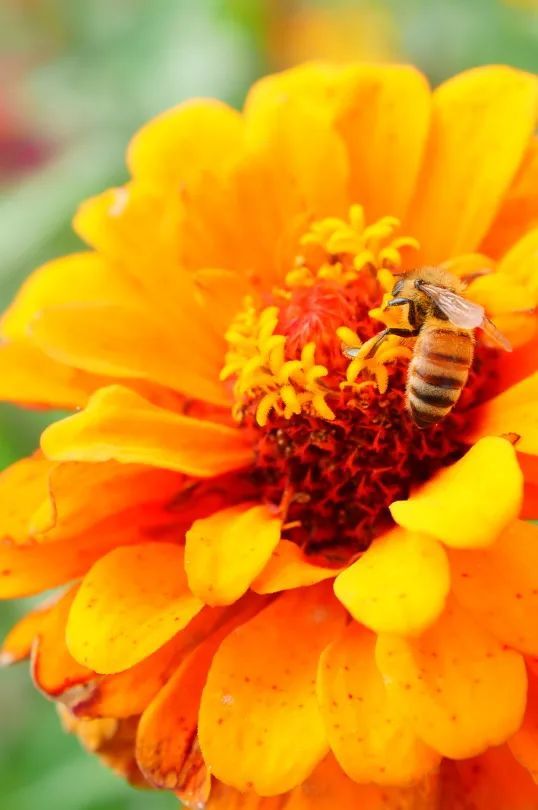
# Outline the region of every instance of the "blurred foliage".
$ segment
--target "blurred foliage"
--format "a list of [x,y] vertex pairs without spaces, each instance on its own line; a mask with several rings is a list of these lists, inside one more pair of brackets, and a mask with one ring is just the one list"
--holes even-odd
[[[435,83],[469,66],[500,61],[530,70],[538,68],[538,1],[530,0],[250,0],[2,0],[0,14],[0,306],[4,308],[23,279],[40,263],[81,246],[69,225],[79,200],[126,179],[123,157],[126,142],[141,123],[159,111],[193,95],[212,95],[239,106],[250,83],[259,75],[309,58],[415,62]],[[178,805],[173,797],[132,791],[79,748],[76,740],[62,733],[53,708],[32,689],[23,666],[0,675],[0,806],[15,810],[31,810],[44,804],[58,810],[157,810]],[[0,468],[36,447],[40,430],[54,414],[16,409],[0,406]],[[0,611],[0,631],[2,635],[21,611],[21,606],[2,605]]]

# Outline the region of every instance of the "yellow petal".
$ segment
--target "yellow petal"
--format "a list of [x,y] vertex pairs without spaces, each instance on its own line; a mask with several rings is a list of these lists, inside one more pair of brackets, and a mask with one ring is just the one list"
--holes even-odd
[[433,96],[433,115],[430,136],[415,196],[405,228],[420,241],[422,258],[429,263],[443,261],[452,256],[474,251],[487,231],[518,168],[535,127],[538,95],[536,80],[530,75],[502,65],[470,70],[447,81],[436,90]]
[[335,581],[335,594],[355,619],[378,633],[392,633],[415,636],[436,620],[443,608],[450,585],[449,568],[446,555],[439,543],[425,535],[396,529],[377,539],[357,561],[338,576]]
[[251,458],[251,451],[241,430],[189,417],[155,406],[128,389],[116,385],[99,390],[94,394],[85,410],[52,425],[45,430],[41,438],[42,451],[48,458],[61,461],[106,461],[112,459],[126,463],[141,463],[180,471],[200,477],[210,476],[246,466]]
[[68,648],[76,660],[102,674],[119,672],[127,669],[150,655],[190,622],[203,606],[202,602],[189,592],[183,566],[183,548],[169,543],[148,543],[116,549],[100,559],[86,575],[75,598],[67,624],[66,637]]
[[522,501],[523,477],[517,462],[515,450],[509,442],[500,438],[490,437],[481,440],[461,459],[450,467],[443,469],[406,501],[396,501],[389,507],[393,517],[398,524],[411,531],[427,533],[443,541],[446,545],[456,548],[479,548],[491,545],[500,533],[519,513]]
[[73,254],[48,262],[33,272],[21,287],[12,303],[2,317],[1,324],[1,334],[12,340],[21,340],[27,337],[29,325],[36,315],[46,309],[76,302],[95,305],[128,303],[132,306],[140,306],[143,301],[127,278],[117,271],[114,266],[97,253],[86,252]]
[[210,99],[188,101],[157,116],[140,129],[130,143],[127,158],[129,168],[134,179],[150,186],[169,188],[179,193],[182,187],[188,184],[200,174],[216,165],[230,160],[240,145],[242,134],[242,122],[240,114],[220,101]]
[[341,99],[337,113],[337,125],[349,154],[351,199],[362,204],[370,222],[388,214],[402,218],[406,213],[415,184],[428,134],[431,100],[429,88],[424,76],[410,66],[363,65],[348,69],[342,80]]
[[105,381],[101,378],[66,366],[53,360],[37,348],[26,342],[14,342],[0,343],[0,400],[33,406],[40,406],[67,409],[84,406],[91,392]]
[[[505,255],[500,262],[498,267],[499,273],[507,276],[524,285],[538,296],[538,228],[534,228],[517,241]],[[536,299],[531,302],[527,301],[527,307],[536,305]]]
[[526,287],[514,277],[499,272],[482,276],[474,280],[466,290],[466,294],[473,301],[483,306],[489,315],[494,318],[496,314],[506,314],[522,312],[531,308],[533,304],[529,297],[529,293]]
[[481,250],[490,256],[497,258],[501,256],[521,239],[533,228],[538,227],[538,137],[534,136],[530,142],[518,170],[508,190],[492,224],[481,245]]
[[189,586],[192,592],[207,604],[212,606],[230,604],[240,598],[246,591],[253,580],[263,569],[280,539],[281,522],[266,505],[239,504],[196,521],[186,535],[185,566]]

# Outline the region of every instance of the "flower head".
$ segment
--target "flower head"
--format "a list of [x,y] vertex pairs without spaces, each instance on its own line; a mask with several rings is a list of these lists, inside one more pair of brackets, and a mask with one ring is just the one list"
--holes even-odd
[[[431,93],[422,75],[407,67],[333,67],[315,65],[294,69],[256,84],[241,115],[215,101],[191,101],[144,126],[128,148],[131,181],[83,204],[74,225],[91,249],[47,264],[30,277],[2,319],[0,394],[21,403],[71,408],[77,412],[45,429],[39,451],[0,476],[3,544],[0,550],[0,594],[7,599],[66,585],[58,596],[16,626],[3,646],[5,663],[30,656],[36,686],[60,703],[65,722],[92,749],[132,780],[175,791],[189,806],[282,808],[423,807],[503,807],[517,791],[521,808],[538,805],[536,749],[538,529],[520,519],[538,514],[536,323],[538,297],[535,121],[538,89],[532,77],[506,67],[483,68],[460,75]],[[408,365],[417,345],[399,334],[374,347],[381,324],[398,328],[402,314],[384,307],[398,275],[432,264],[468,282],[464,295],[484,308],[515,348],[511,356],[488,344],[477,329],[473,365],[459,401],[443,420],[423,431],[415,425],[405,404]]]

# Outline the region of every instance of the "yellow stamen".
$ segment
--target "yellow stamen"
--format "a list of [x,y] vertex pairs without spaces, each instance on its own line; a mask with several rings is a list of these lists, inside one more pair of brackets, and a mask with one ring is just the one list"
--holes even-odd
[[303,347],[300,359],[286,359],[286,336],[274,332],[278,322],[278,311],[276,307],[268,307],[261,311],[256,319],[251,317],[252,301],[247,299],[244,310],[237,316],[226,335],[229,346],[224,367],[220,375],[223,381],[235,375],[234,392],[237,403],[232,413],[239,422],[243,416],[243,403],[257,401],[256,420],[261,427],[266,425],[272,411],[288,419],[303,412],[319,416],[326,419],[334,419],[335,414],[326,402],[326,396],[332,392],[321,381],[329,373],[326,367],[315,362],[315,345],[312,341]]
[[401,344],[401,338],[389,334],[383,341],[376,350],[372,357],[368,356],[379,337],[373,337],[360,346],[357,356],[349,364],[346,374],[346,382],[341,383],[340,387],[358,390],[356,380],[360,373],[365,371],[372,375],[380,393],[385,393],[388,386],[388,375],[386,364],[400,358],[409,359],[412,355],[412,350],[408,347]]
[[314,222],[307,233],[301,238],[301,244],[307,248],[317,248],[324,258],[310,266],[307,257],[301,257],[302,264],[289,272],[284,282],[289,289],[298,286],[311,286],[317,278],[331,279],[345,285],[354,282],[361,272],[368,271],[383,274],[382,286],[386,289],[387,277],[385,270],[392,268],[399,268],[403,262],[402,252],[415,251],[418,247],[418,242],[411,237],[395,235],[401,225],[398,219],[390,216],[384,217],[369,225],[365,224],[364,209],[359,205],[352,205],[349,211],[347,220],[333,217]]

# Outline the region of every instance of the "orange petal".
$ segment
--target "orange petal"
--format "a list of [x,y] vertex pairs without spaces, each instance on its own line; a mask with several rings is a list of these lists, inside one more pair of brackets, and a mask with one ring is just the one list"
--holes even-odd
[[534,483],[526,481],[524,487],[524,499],[521,514],[521,518],[524,520],[538,520],[538,485]]
[[25,615],[12,627],[2,643],[0,650],[0,667],[17,663],[29,657],[34,641],[47,621],[50,612],[54,603],[47,601]]
[[145,505],[119,513],[91,527],[78,537],[71,536],[53,543],[18,546],[5,542],[0,542],[0,600],[36,594],[70,581],[83,575],[95,561],[115,547],[137,544],[157,537],[164,540],[175,539],[178,533],[177,525],[170,525],[170,517],[160,509],[149,508]]
[[98,561],[84,578],[71,609],[66,634],[68,648],[75,659],[102,674],[123,671],[150,655],[190,622],[202,607],[202,603],[188,591],[183,565],[183,548],[167,543],[148,543],[137,546],[115,549]]
[[242,308],[245,296],[250,290],[249,280],[246,275],[239,272],[214,268],[203,268],[195,272],[195,279],[196,289],[200,296],[208,318],[221,335],[225,334],[233,319]]
[[538,788],[527,771],[517,763],[506,745],[491,749],[478,757],[458,762],[444,761],[441,768],[440,783],[441,810],[533,810],[538,807]]
[[[205,768],[196,739],[200,699],[213,656],[225,637],[234,629],[257,613],[265,602],[253,596],[234,607],[234,612],[228,612],[222,623],[185,658],[173,676],[159,692],[142,714],[137,736],[136,758],[142,771],[150,783],[159,788],[173,789],[182,793],[184,800],[193,763],[192,754],[198,754],[200,768]],[[201,789],[205,789],[206,780],[202,780]]]
[[77,588],[73,588],[62,596],[49,612],[47,619],[38,636],[32,652],[32,674],[34,682],[38,688],[48,696],[53,697],[60,697],[65,691],[75,688],[82,688],[95,677],[94,673],[74,660],[66,647],[65,638],[66,624],[70,609],[77,592]]
[[50,261],[33,272],[21,287],[14,301],[3,315],[0,325],[1,334],[11,340],[23,340],[28,337],[28,327],[37,314],[51,307],[56,307],[75,303],[99,305],[116,303],[126,305],[127,300],[131,305],[137,304],[142,308],[144,301],[131,283],[98,253],[76,253]]
[[147,780],[157,788],[179,790],[184,783],[185,769],[196,734],[199,702],[213,655],[218,645],[213,639],[208,639],[190,654],[142,715],[137,736],[136,759]]
[[525,480],[525,484],[523,490],[523,505],[520,517],[524,520],[538,520],[538,456],[529,456],[524,453],[518,453],[517,458]]
[[529,771],[533,779],[538,783],[538,675],[529,668],[528,673],[528,686],[527,703],[524,720],[520,728],[508,742],[511,751],[521,765]]
[[157,407],[128,389],[118,386],[111,386],[95,393],[84,411],[50,426],[42,434],[41,445],[46,457],[62,461],[106,461],[112,459],[125,463],[139,463],[176,470],[200,477],[212,476],[245,466],[251,461],[251,451],[243,433],[238,429],[192,418]]
[[[49,467],[43,469],[40,492],[36,485],[36,509],[30,509],[31,501],[26,503],[26,541],[29,537],[43,543],[79,535],[102,521],[135,506],[162,504],[163,508],[186,488],[185,479],[181,474],[165,470],[158,470],[140,465],[123,465],[114,461],[92,464],[76,462],[59,463],[42,460]],[[89,491],[93,494],[92,509],[83,508]]]
[[198,369],[205,373],[185,374],[184,356],[187,348],[181,334],[172,334],[165,328],[153,322],[138,310],[115,304],[101,305],[80,303],[46,309],[34,318],[29,327],[29,333],[34,344],[55,361],[95,374],[117,378],[140,379],[159,384],[191,396],[194,390],[197,397],[218,404],[229,403],[229,395],[218,378],[225,347],[213,363],[207,356],[207,343],[197,348]]
[[332,755],[328,755],[317,767],[309,777],[289,794],[289,798],[285,805],[285,810],[350,810],[433,810],[437,789],[435,776],[429,777],[414,786],[394,788],[371,784],[360,785],[346,777]]
[[331,748],[344,771],[356,782],[374,782],[380,784],[405,784],[415,781],[436,767],[440,758],[420,741],[399,710],[398,703],[386,689],[374,658],[376,637],[352,622],[336,641],[332,642],[321,655],[318,679],[318,693]]
[[224,610],[205,608],[182,630],[160,648],[149,656],[125,671],[114,674],[96,677],[90,690],[80,694],[63,695],[62,699],[77,716],[98,718],[103,717],[125,718],[141,714],[157,694],[174,674],[177,668],[189,653],[205,640],[226,617]]
[[493,222],[483,241],[481,248],[486,254],[496,258],[501,256],[532,228],[538,226],[538,138],[534,137],[530,142],[518,171],[506,194]]
[[209,810],[282,810],[286,806],[282,796],[266,797],[262,797],[251,791],[245,792],[239,791],[220,782],[214,781],[206,807]]
[[68,367],[49,358],[37,348],[25,343],[0,343],[0,400],[33,406],[42,406],[54,408],[68,409],[85,406],[91,392],[102,384],[102,378]]
[[429,778],[412,787],[393,788],[375,785],[359,785],[347,777],[330,753],[301,784],[286,795],[267,798],[263,798],[252,792],[240,792],[219,782],[214,784],[206,810],[336,810],[416,810],[433,810],[437,793],[437,781],[435,777]]
[[214,657],[201,703],[199,721],[199,738],[205,761],[216,777],[241,790],[253,790],[260,795],[274,795],[285,791],[302,782],[327,752],[326,736],[315,693],[316,670],[320,653],[342,627],[345,620],[344,612],[324,584],[289,592],[280,597],[255,617],[227,637]]
[[239,148],[242,136],[242,120],[240,114],[220,101],[210,99],[188,101],[157,116],[139,130],[130,143],[127,158],[128,166],[135,180],[157,188],[169,188],[175,191],[197,180],[197,176],[219,164],[229,161]]
[[[116,462],[106,462],[101,464],[59,463],[44,459],[37,453],[32,456],[15,463],[0,473],[0,531],[4,538],[23,545],[35,541],[46,542],[75,536],[118,512],[139,504],[163,503],[176,497],[184,487],[184,477],[177,473],[135,465],[122,465]],[[90,489],[94,498],[92,510],[83,507]]]
[[309,562],[298,545],[288,540],[282,539],[277,545],[262,572],[256,577],[251,586],[256,593],[263,594],[270,594],[295,588],[310,586],[334,577],[339,573],[339,569],[315,565]]
[[2,537],[21,544],[28,542],[30,534],[29,525],[32,513],[39,508],[48,496],[48,480],[51,470],[55,467],[55,463],[43,458],[38,453],[33,456],[21,460],[0,472],[0,512],[1,516],[0,531]]
[[429,141],[406,228],[420,241],[422,260],[432,263],[444,260],[459,253],[473,252],[487,231],[518,168],[535,126],[537,101],[537,84],[531,75],[503,66],[493,66],[470,70],[447,81],[436,90],[433,96],[433,117]]
[[[537,363],[536,358],[538,355],[538,319],[535,318],[535,336],[523,345],[516,347],[514,351],[510,353],[504,353],[499,357],[497,371],[497,378],[495,392],[500,393],[516,383],[530,376],[536,371]],[[527,322],[528,315],[524,316],[520,314],[511,317],[520,319],[524,317]]]
[[261,572],[279,541],[282,521],[265,505],[240,504],[220,511],[208,517],[195,521],[186,535],[185,568],[190,590],[207,605],[223,605],[233,603],[246,592],[255,577]]
[[398,524],[412,531],[431,534],[453,548],[478,548],[491,545],[502,530],[517,517],[521,506],[523,480],[514,449],[508,441],[493,436],[481,440],[461,459],[450,467],[442,470],[406,501],[396,501],[389,507],[393,517]]
[[415,636],[435,621],[443,609],[450,586],[449,566],[446,555],[440,544],[426,535],[395,529],[377,539],[357,561],[341,573],[335,580],[335,594],[355,619],[378,633],[392,633]]
[[469,415],[470,422],[473,426],[465,438],[471,441],[476,441],[485,436],[509,434],[513,433],[518,436],[517,447],[518,451],[531,454],[538,455],[538,371],[529,377],[517,383],[491,400],[472,410]]
[[[350,198],[364,205],[369,222],[388,214],[398,217],[405,216],[416,181],[428,133],[431,99],[429,88],[424,76],[410,66],[362,65],[348,70],[347,86],[337,113],[337,127],[348,150],[350,165]],[[407,115],[412,108],[413,116]]]
[[456,598],[480,623],[499,639],[508,645],[528,654],[538,656],[538,624],[536,620],[538,613],[538,527],[517,520],[505,530],[494,544],[485,551],[451,551],[452,584]]
[[[418,639],[405,639],[394,636],[379,636],[376,653],[378,664],[390,692],[406,714],[418,736],[442,755],[458,759],[475,755],[506,740],[520,725],[525,706],[526,676],[523,660],[518,654],[508,649],[475,623],[471,616],[452,603],[438,621]],[[502,687],[502,700],[499,692]]]

